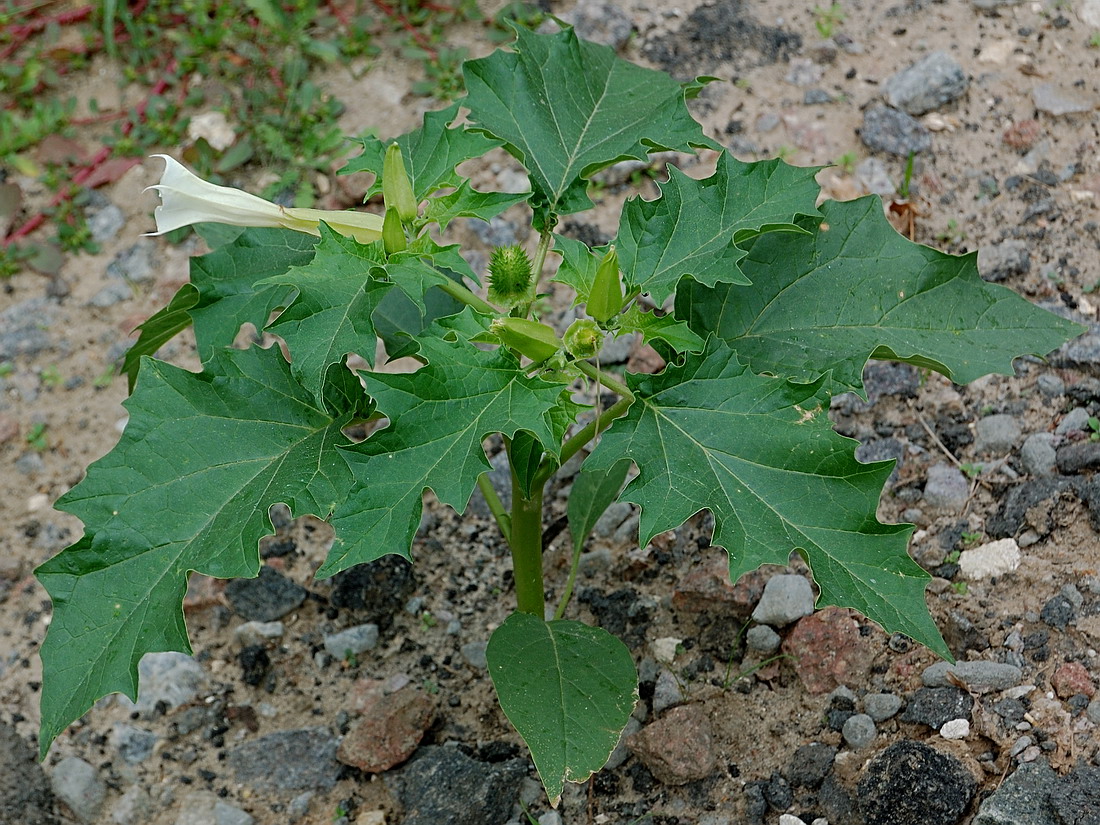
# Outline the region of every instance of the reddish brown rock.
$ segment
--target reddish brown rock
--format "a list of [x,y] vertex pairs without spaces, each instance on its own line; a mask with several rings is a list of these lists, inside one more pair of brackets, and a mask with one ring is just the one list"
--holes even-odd
[[668,785],[680,785],[709,776],[714,769],[716,759],[710,720],[705,708],[700,705],[684,705],[672,709],[659,719],[627,739],[627,746],[645,765],[658,780]]
[[1003,133],[1002,139],[1005,145],[1022,153],[1031,149],[1038,141],[1042,135],[1041,125],[1035,119],[1028,119],[1013,123]]
[[1096,691],[1092,678],[1087,669],[1081,664],[1077,662],[1066,662],[1059,666],[1051,678],[1051,683],[1059,697],[1065,699],[1075,695],[1082,694],[1091,698]]
[[19,433],[19,423],[14,419],[7,416],[0,416],[0,445],[11,441],[17,437]]
[[861,684],[869,673],[874,653],[865,639],[861,637],[858,624],[849,611],[838,608],[829,608],[799,620],[783,643],[783,651],[793,657],[795,670],[807,690],[814,694],[826,693],[841,685],[851,686]]
[[763,571],[756,570],[740,578],[736,584],[730,584],[727,558],[724,552],[707,563],[693,567],[683,578],[673,593],[672,602],[675,610],[682,613],[697,613],[706,612],[711,615],[734,616],[743,619],[748,617],[763,593],[766,577]]
[[427,695],[408,689],[381,697],[370,708],[369,715],[354,723],[336,751],[338,760],[368,773],[379,773],[402,763],[411,756],[433,721],[435,704]]

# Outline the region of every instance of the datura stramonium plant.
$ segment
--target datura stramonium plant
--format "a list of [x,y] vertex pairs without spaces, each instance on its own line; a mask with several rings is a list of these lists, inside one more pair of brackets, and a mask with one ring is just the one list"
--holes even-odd
[[159,193],[162,203],[154,211],[157,231],[148,235],[161,235],[181,227],[203,222],[212,222],[247,227],[280,227],[319,236],[319,222],[323,221],[334,231],[362,243],[368,243],[381,238],[383,220],[380,216],[363,212],[284,207],[238,189],[217,185],[201,179],[171,157],[162,154],[152,156],[165,160],[166,166],[159,183],[150,187]]

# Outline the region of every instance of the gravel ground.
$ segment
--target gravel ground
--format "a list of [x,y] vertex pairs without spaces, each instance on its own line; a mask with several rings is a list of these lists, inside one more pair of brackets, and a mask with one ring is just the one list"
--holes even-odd
[[[585,556],[573,615],[600,624],[627,642],[640,669],[642,702],[607,770],[566,792],[558,811],[549,810],[525,750],[497,707],[485,669],[484,641],[510,610],[510,561],[481,502],[465,516],[429,505],[414,548],[415,567],[393,558],[315,583],[331,535],[324,523],[273,512],[279,532],[262,543],[263,576],[228,583],[195,577],[185,607],[195,653],[146,657],[139,704],[107,698],[59,739],[41,768],[32,759],[41,671],[36,651],[49,623],[49,601],[29,572],[79,536],[80,525],[49,508],[116,439],[125,419],[125,381],[104,379],[133,325],[165,302],[187,275],[187,257],[202,250],[145,239],[159,164],[152,161],[98,192],[93,222],[104,252],[70,259],[54,280],[28,271],[3,283],[0,314],[0,444],[0,823],[104,823],[164,825],[502,823],[597,823],[821,825],[1082,825],[1100,822],[1100,661],[1100,447],[1091,421],[1100,413],[1100,325],[1092,293],[1100,282],[1100,50],[1088,44],[1100,25],[1100,1],[1020,3],[1013,0],[841,2],[846,18],[824,39],[807,4],[741,0],[675,6],[595,1],[551,6],[590,36],[684,79],[703,73],[720,77],[691,105],[708,132],[744,160],[781,154],[796,165],[839,163],[818,176],[829,197],[881,194],[900,228],[921,242],[958,253],[978,251],[981,273],[1092,329],[1047,360],[1020,359],[1015,377],[992,377],[963,388],[903,365],[872,364],[865,375],[871,398],[838,397],[831,414],[839,432],[862,440],[861,459],[897,458],[878,516],[918,524],[910,552],[934,576],[927,601],[959,662],[954,668],[846,610],[812,613],[813,589],[803,565],[760,570],[733,586],[724,580],[724,553],[710,549],[707,514],[639,549],[636,512],[624,504],[607,512]],[[430,102],[407,95],[416,67],[394,59],[359,78],[344,125],[349,134],[377,125],[384,136],[410,129]],[[591,243],[606,238],[639,170],[625,166],[603,174],[602,207],[567,231]],[[509,213],[492,224],[462,227],[475,266],[484,266],[489,244],[526,240],[522,213]],[[494,156],[472,170],[478,184],[512,187],[520,176],[505,156]],[[561,592],[569,559],[564,536],[547,553],[551,591]],[[195,365],[186,335],[161,353],[176,364]],[[693,177],[710,174],[714,157],[673,159]],[[551,520],[563,513],[567,476],[552,490]],[[908,152],[916,152],[907,200],[899,196]],[[640,357],[626,347],[610,361]]]

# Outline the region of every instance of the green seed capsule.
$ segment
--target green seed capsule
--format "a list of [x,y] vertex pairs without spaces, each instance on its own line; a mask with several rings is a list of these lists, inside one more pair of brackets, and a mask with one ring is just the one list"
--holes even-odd
[[531,262],[526,253],[520,246],[495,247],[491,254],[488,270],[489,282],[488,296],[490,300],[502,306],[509,307],[515,306],[527,298],[532,276]]
[[407,247],[407,240],[401,220],[395,208],[387,206],[385,214],[382,231],[382,238],[385,251],[389,255],[404,251]]
[[587,314],[600,323],[606,322],[622,310],[624,297],[619,272],[618,256],[614,246],[612,245],[598,268],[587,303]]
[[576,358],[583,359],[592,358],[599,350],[603,341],[604,334],[593,320],[586,319],[578,319],[571,324],[564,336],[564,344],[567,351]]
[[534,320],[510,317],[496,319],[490,324],[489,331],[495,335],[501,343],[529,358],[536,363],[544,361],[557,353],[564,346],[552,328]]
[[384,158],[382,184],[384,203],[387,209],[394,208],[402,222],[408,222],[417,217],[417,204],[409,177],[406,171],[401,150],[396,142],[388,147]]

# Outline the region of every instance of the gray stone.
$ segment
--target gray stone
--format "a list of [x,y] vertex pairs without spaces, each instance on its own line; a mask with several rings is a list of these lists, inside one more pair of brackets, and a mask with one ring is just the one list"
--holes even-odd
[[1032,92],[1032,96],[1035,107],[1039,110],[1053,116],[1091,112],[1098,105],[1095,97],[1077,88],[1064,86],[1050,82],[1037,85]]
[[858,806],[867,825],[954,825],[959,822],[976,791],[976,782],[965,766],[956,758],[918,742],[903,740],[892,745],[873,759],[864,771],[858,783]]
[[276,620],[300,606],[308,594],[306,589],[282,575],[269,565],[263,565],[257,578],[241,578],[230,581],[225,588],[225,594],[234,612],[246,620],[264,622]]
[[984,246],[979,249],[977,262],[980,275],[985,280],[991,282],[1002,282],[1010,277],[1025,275],[1030,271],[1030,256],[1028,247],[1025,242],[1013,239],[996,244]]
[[124,761],[130,764],[139,764],[147,759],[152,752],[158,738],[155,733],[126,723],[117,722],[113,725],[109,741]]
[[898,713],[902,704],[902,700],[899,696],[892,694],[879,693],[875,694],[869,694],[863,697],[863,706],[865,713],[877,723],[885,721]]
[[306,791],[294,798],[287,806],[287,818],[290,823],[294,823],[300,820],[309,813],[310,805],[315,793],[311,791]]
[[210,791],[195,791],[181,799],[181,808],[174,825],[252,825],[256,821],[250,814],[229,804]]
[[350,653],[357,655],[373,649],[377,646],[379,638],[379,627],[375,624],[368,623],[348,628],[339,632],[325,635],[323,639],[325,650],[336,659],[342,659]]
[[920,123],[908,114],[884,105],[875,105],[865,111],[860,136],[862,141],[872,150],[884,152],[905,158],[912,154],[919,154],[930,150],[932,146],[931,133]]
[[247,647],[257,645],[263,645],[267,642],[281,638],[285,631],[284,624],[280,621],[264,622],[250,621],[241,624],[233,632],[235,642],[242,647]]
[[808,89],[804,94],[803,101],[804,105],[814,105],[827,104],[832,102],[832,97],[824,89]]
[[777,575],[768,580],[760,600],[752,614],[752,618],[758,623],[778,627],[783,627],[805,616],[812,614],[814,609],[814,595],[809,582],[805,577],[798,575]]
[[877,732],[874,720],[868,714],[855,714],[847,719],[842,726],[842,735],[845,741],[852,749],[859,750],[865,748],[873,742]]
[[556,811],[552,810],[544,813],[537,818],[538,825],[562,825],[563,821],[561,815]]
[[668,669],[662,669],[659,673],[656,681],[652,701],[653,713],[658,714],[668,708],[682,703],[684,699],[679,683],[674,675]]
[[487,660],[486,656],[487,642],[483,641],[472,641],[462,645],[460,649],[461,654],[468,664],[478,669],[487,669]]
[[613,770],[623,764],[630,757],[630,751],[626,743],[629,737],[641,730],[642,724],[639,720],[631,716],[621,734],[618,742],[604,766],[605,770]]
[[494,216],[489,221],[477,220],[470,220],[469,226],[476,236],[487,246],[509,246],[517,244],[520,239],[518,233],[519,226],[514,222],[500,216]]
[[633,31],[633,22],[624,10],[615,4],[604,0],[580,0],[572,11],[572,21],[578,37],[608,46],[617,51],[627,44]]
[[1100,825],[1100,767],[1078,763],[1071,772],[1058,780],[1051,792],[1050,801],[1057,822],[1061,825]]
[[111,821],[117,825],[146,825],[153,820],[155,808],[153,803],[144,787],[140,785],[132,785],[118,800],[113,807],[111,813]]
[[281,731],[256,738],[229,751],[227,761],[238,781],[260,790],[298,791],[309,790],[328,790],[334,786],[342,770],[335,754],[340,740],[322,726],[295,730]]
[[896,187],[884,162],[875,157],[869,157],[862,160],[855,168],[855,175],[857,180],[867,192],[885,197],[892,197],[896,191]]
[[36,759],[35,751],[21,738],[13,727],[5,722],[0,722],[0,822],[24,825],[56,825],[58,821],[54,811],[54,799],[47,779]]
[[1044,432],[1031,434],[1025,441],[1020,451],[1021,464],[1027,473],[1034,476],[1048,476],[1053,475],[1057,472],[1056,461],[1056,452],[1054,446],[1054,435]]
[[110,277],[119,279],[131,283],[146,283],[155,279],[156,274],[155,261],[157,248],[155,243],[150,239],[142,239],[132,246],[118,253],[106,268],[106,274]]
[[1047,398],[1056,398],[1065,394],[1066,388],[1064,381],[1057,375],[1053,373],[1043,373],[1036,379],[1036,385],[1042,395]]
[[814,742],[800,747],[796,750],[786,773],[790,784],[795,787],[818,788],[824,780],[831,769],[837,752],[836,747],[822,743]]
[[69,808],[77,819],[86,823],[93,823],[97,821],[107,793],[106,785],[99,777],[96,768],[79,757],[66,756],[54,768],[51,777],[51,783],[54,795]]
[[996,414],[987,416],[978,420],[976,426],[975,450],[979,455],[990,456],[1002,456],[1012,450],[1020,436],[1021,432],[1019,424],[1013,416],[1005,414]]
[[593,529],[593,534],[600,538],[610,538],[618,527],[629,517],[632,511],[632,505],[626,502],[616,501],[611,504],[598,519]]
[[159,703],[163,703],[170,709],[186,704],[193,700],[206,685],[207,675],[202,666],[191,657],[177,651],[168,651],[145,654],[138,666],[139,680],[138,701],[133,704],[125,695],[118,698],[119,704],[143,712],[152,711]]
[[1092,699],[1086,709],[1086,717],[1094,724],[1100,726],[1100,694]]
[[772,628],[766,625],[755,625],[746,632],[746,643],[749,649],[764,654],[774,653],[780,646],[781,638]]
[[399,770],[383,774],[386,784],[404,807],[405,815],[401,825],[482,825],[486,823],[507,821],[527,770],[527,761],[518,759],[497,763],[476,762],[455,747],[429,746],[421,748],[407,764]]
[[937,108],[960,97],[966,92],[968,80],[961,66],[944,52],[935,51],[887,79],[883,86],[884,98],[888,104],[911,115],[920,115]]
[[998,10],[1015,6],[1022,5],[1025,0],[970,0],[970,5],[974,8],[983,12],[990,13],[996,13]]
[[87,306],[98,308],[106,308],[114,306],[133,297],[132,287],[127,282],[117,281],[109,284],[98,291],[87,301]]
[[925,669],[922,674],[922,683],[928,687],[947,687],[961,682],[970,688],[980,691],[1002,691],[1021,684],[1024,673],[1019,668],[1009,664],[979,660],[960,662],[953,664],[943,661],[937,662]]
[[983,801],[972,825],[1055,825],[1049,803],[1050,794],[1059,776],[1045,761],[1037,760],[1021,765],[997,787],[993,794]]
[[1075,407],[1066,414],[1056,427],[1055,432],[1058,435],[1065,435],[1074,431],[1088,431],[1089,427],[1088,422],[1091,416],[1088,410],[1082,407]]
[[[590,551],[583,553],[578,560],[578,573],[583,576],[590,576],[610,568],[613,562],[613,556],[609,547],[598,547]],[[615,530],[615,534],[631,520],[629,518]]]
[[970,495],[969,483],[960,470],[951,464],[939,463],[929,468],[927,480],[922,498],[928,507],[943,511],[958,512],[966,503]]
[[87,220],[87,227],[93,240],[98,243],[103,243],[112,239],[120,232],[125,223],[125,215],[119,207],[110,203],[91,213]]
[[1079,441],[1062,445],[1056,449],[1056,463],[1060,472],[1066,475],[1072,475],[1087,470],[1091,471],[1100,469],[1100,442],[1086,441]]
[[13,361],[20,357],[30,357],[51,348],[52,344],[48,331],[55,318],[57,310],[56,301],[43,297],[36,297],[17,303],[0,312],[0,361]]

